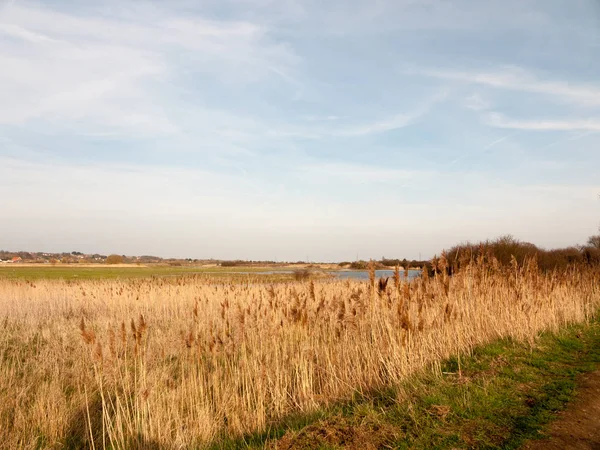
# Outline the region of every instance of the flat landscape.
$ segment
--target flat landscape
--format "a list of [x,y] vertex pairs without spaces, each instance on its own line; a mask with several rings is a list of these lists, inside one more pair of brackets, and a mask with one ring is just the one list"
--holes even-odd
[[[325,278],[273,279],[269,275],[245,274],[245,280],[225,268],[207,268],[207,276],[189,273],[195,268],[163,267],[9,267],[0,281],[0,357],[0,439],[4,448],[235,448],[249,446],[283,448],[338,447],[342,448],[385,447],[428,448],[436,442],[443,448],[524,442],[518,423],[531,412],[528,403],[542,394],[546,377],[555,381],[562,373],[530,372],[530,364],[542,364],[544,354],[511,375],[495,370],[546,345],[540,333],[562,333],[576,323],[588,343],[581,349],[593,348],[600,293],[598,266],[578,265],[550,271],[540,269],[535,257],[504,265],[490,252],[477,255],[459,254],[460,268],[453,268],[445,255],[432,261],[433,277],[426,270],[412,282],[397,268],[392,278],[378,279],[372,263],[367,280]],[[499,428],[490,426],[499,411],[468,401],[459,403],[447,394],[455,382],[474,390],[484,404],[518,399],[510,411],[501,411],[505,424]],[[412,407],[417,421],[430,415],[428,433],[416,440],[418,424],[406,424]],[[471,410],[479,424],[467,435],[456,419]],[[547,352],[565,358],[559,339]],[[493,359],[472,360],[479,353],[486,356],[491,350]],[[443,426],[453,438],[439,440]],[[557,390],[566,398],[572,390],[566,387]],[[580,357],[585,370],[594,361]],[[440,386],[438,393],[424,386]]]

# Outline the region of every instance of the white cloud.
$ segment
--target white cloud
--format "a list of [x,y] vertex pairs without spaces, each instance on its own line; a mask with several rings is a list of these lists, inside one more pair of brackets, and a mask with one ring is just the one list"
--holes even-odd
[[464,99],[464,106],[468,109],[475,111],[483,111],[490,108],[490,103],[484,99],[480,94],[474,93]]
[[58,43],[59,41],[49,38],[49,37],[39,33],[32,32],[18,25],[8,24],[0,24],[0,34],[4,34],[4,35],[9,37],[21,39],[27,41],[38,44],[51,43]]
[[212,74],[229,83],[246,83],[288,72],[298,59],[287,46],[271,39],[264,27],[244,21],[215,21],[177,16],[171,12],[150,10],[133,21],[123,17],[104,17],[66,14],[41,7],[32,7],[17,2],[0,10],[0,35],[8,38],[0,40],[0,124],[22,125],[35,121],[51,124],[57,130],[75,122],[79,133],[151,136],[176,133],[181,130],[171,117],[182,105],[172,100],[180,93],[174,78],[187,72],[188,76],[206,73]]
[[406,127],[414,123],[429,112],[434,105],[444,100],[447,96],[446,89],[441,91],[421,101],[411,112],[407,113],[394,115],[371,123],[365,123],[338,129],[333,132],[333,135],[349,137],[360,136],[366,136],[372,134],[381,133]]
[[340,136],[363,136],[371,134],[385,132],[405,127],[413,123],[420,115],[420,114],[409,115],[402,114],[384,119],[376,122],[354,126],[354,127],[334,132]]
[[600,132],[600,130],[593,130],[591,131],[587,131],[575,134],[566,138],[560,139],[549,144],[542,148],[544,150],[557,146],[561,145],[565,143],[581,139],[595,134]]
[[488,86],[494,88],[536,93],[550,96],[562,101],[581,106],[600,106],[600,85],[577,83],[566,81],[542,80],[528,71],[519,67],[511,66],[492,72],[440,70],[436,69],[403,69],[402,72],[408,74],[416,74],[441,79]]
[[548,131],[574,131],[579,130],[596,131],[600,131],[600,118],[596,119],[569,119],[553,120],[537,119],[533,120],[529,119],[516,119],[508,118],[501,114],[497,113],[492,113],[487,116],[485,123],[492,127],[525,130]]

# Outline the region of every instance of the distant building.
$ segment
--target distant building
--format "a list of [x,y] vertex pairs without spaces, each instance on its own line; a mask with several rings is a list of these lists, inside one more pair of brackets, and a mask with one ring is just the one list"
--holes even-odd
[[13,257],[11,260],[12,263],[18,263],[22,262],[22,258],[18,256],[17,257]]

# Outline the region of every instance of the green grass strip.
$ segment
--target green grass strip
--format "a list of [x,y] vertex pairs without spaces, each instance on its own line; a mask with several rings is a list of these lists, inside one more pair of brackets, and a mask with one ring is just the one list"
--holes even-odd
[[0,279],[11,279],[33,281],[51,279],[82,280],[126,279],[141,278],[187,276],[205,276],[242,279],[258,275],[266,279],[273,280],[284,279],[288,280],[293,279],[293,274],[282,274],[278,273],[265,275],[260,274],[264,272],[268,273],[272,269],[266,268],[244,267],[227,268],[215,267],[188,267],[166,266],[114,267],[98,265],[98,267],[89,266],[81,267],[76,265],[42,266],[21,266],[13,264],[0,266]]

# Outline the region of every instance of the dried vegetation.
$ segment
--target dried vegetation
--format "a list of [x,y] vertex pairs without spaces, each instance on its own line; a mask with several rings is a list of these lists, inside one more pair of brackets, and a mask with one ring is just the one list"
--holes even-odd
[[369,281],[298,281],[274,284],[213,282],[196,278],[69,282],[57,280],[26,281],[0,280],[0,441],[5,448],[185,448],[200,446],[220,438],[263,430],[286,415],[307,412],[371,389],[398,383],[408,375],[451,356],[468,352],[476,346],[506,336],[532,341],[539,331],[588,320],[600,306],[600,270],[584,265],[551,272],[539,272],[535,259],[502,267],[494,257],[479,254],[476,260],[464,260],[459,272],[448,277],[446,257],[435,260],[439,274],[406,283],[397,268],[391,282],[376,280],[373,269]]

